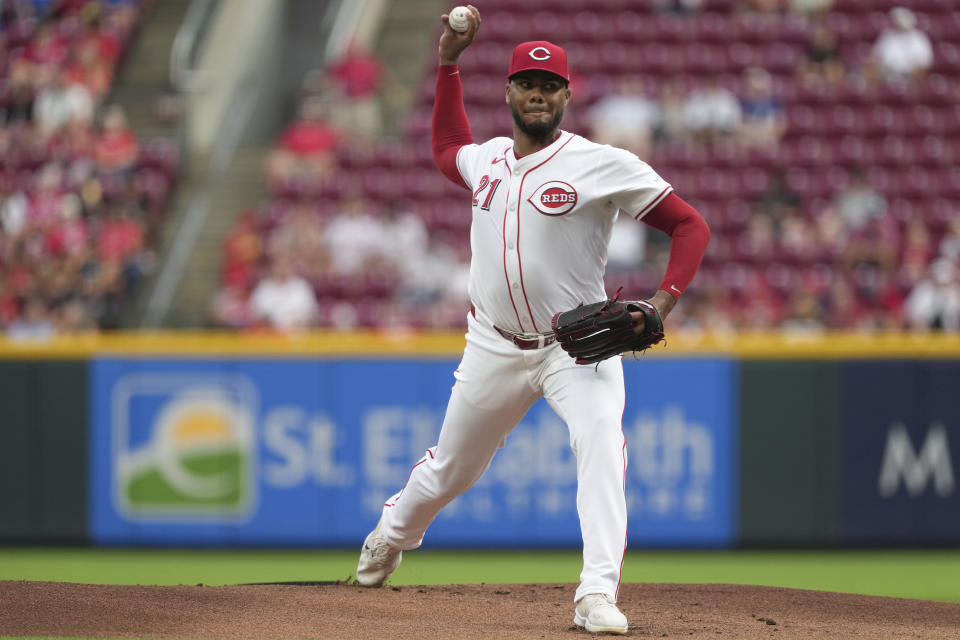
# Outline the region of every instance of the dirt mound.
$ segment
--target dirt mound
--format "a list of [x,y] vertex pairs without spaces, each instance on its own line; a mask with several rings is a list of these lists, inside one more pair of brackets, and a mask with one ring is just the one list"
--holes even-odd
[[[572,625],[574,584],[405,586],[368,589],[346,584],[215,586],[129,586],[13,581],[0,581],[0,634],[30,636],[131,637],[236,639],[305,638],[364,640],[442,640],[590,638]],[[764,587],[723,585],[624,584],[620,593],[620,603],[631,624],[628,637],[709,639],[726,638],[827,639],[960,638],[960,604]]]

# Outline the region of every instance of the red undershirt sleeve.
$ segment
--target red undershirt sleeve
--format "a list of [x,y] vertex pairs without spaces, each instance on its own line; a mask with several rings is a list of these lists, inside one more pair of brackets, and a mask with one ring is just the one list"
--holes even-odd
[[704,218],[690,205],[674,193],[670,193],[667,197],[642,218],[643,222],[666,233],[671,239],[671,246],[667,269],[659,288],[668,292],[676,299],[680,297],[695,275],[703,258],[710,236],[710,230]]
[[462,146],[474,143],[464,106],[459,70],[457,65],[439,65],[432,121],[432,151],[435,162],[443,174],[453,182],[469,190],[457,166],[457,153]]

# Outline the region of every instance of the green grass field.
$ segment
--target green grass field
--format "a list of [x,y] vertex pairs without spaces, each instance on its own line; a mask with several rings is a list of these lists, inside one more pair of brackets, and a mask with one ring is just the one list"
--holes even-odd
[[[960,550],[890,551],[628,551],[623,574],[624,582],[718,583],[764,585],[933,600],[960,603]],[[0,580],[26,580],[121,584],[238,584],[242,583],[343,580],[354,574],[358,552],[351,550],[157,550],[0,547]],[[572,551],[518,551],[510,552],[421,550],[408,553],[390,583],[404,584],[576,582],[580,568],[580,555]]]

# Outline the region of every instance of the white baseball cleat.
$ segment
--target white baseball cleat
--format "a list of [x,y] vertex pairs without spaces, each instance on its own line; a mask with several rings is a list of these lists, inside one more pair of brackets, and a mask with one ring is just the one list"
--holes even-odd
[[628,629],[628,622],[626,618],[618,609],[613,598],[604,594],[588,594],[578,601],[575,611],[574,623],[578,627],[583,628],[592,633],[626,634]]
[[402,551],[388,543],[379,533],[380,522],[377,526],[365,539],[359,560],[356,577],[359,584],[366,587],[380,587],[398,567],[401,561]]

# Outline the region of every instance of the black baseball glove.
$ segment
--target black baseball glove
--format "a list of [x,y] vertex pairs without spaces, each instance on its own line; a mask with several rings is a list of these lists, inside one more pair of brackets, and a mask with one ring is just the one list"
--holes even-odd
[[[627,351],[642,351],[661,341],[665,337],[662,320],[655,306],[646,300],[632,301],[620,301],[615,295],[614,298],[587,305],[583,304],[569,311],[557,313],[552,319],[552,328],[563,349],[580,364],[592,364]],[[631,312],[641,312],[644,318],[644,331],[640,334],[635,333]]]

